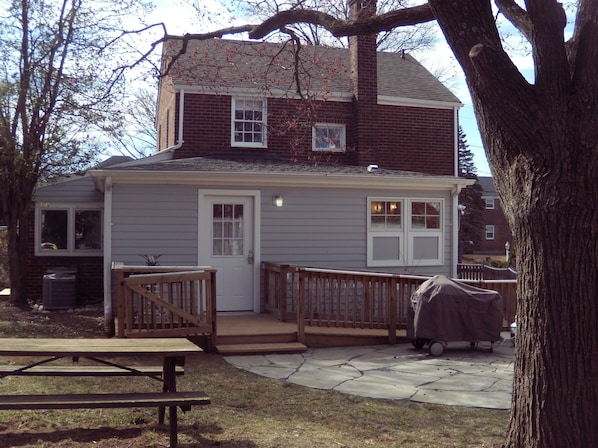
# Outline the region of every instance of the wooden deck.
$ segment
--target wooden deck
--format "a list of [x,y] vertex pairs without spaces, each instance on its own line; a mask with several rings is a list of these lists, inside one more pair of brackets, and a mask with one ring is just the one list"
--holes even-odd
[[[230,315],[218,314],[217,319],[217,338],[216,349],[219,353],[224,354],[289,353],[303,352],[309,347],[323,347],[388,344],[388,330],[374,329],[332,328],[306,326],[306,345],[299,343],[297,339],[297,327],[295,323],[282,322],[267,314],[254,314]],[[397,338],[398,342],[406,342],[406,330],[397,330]]]

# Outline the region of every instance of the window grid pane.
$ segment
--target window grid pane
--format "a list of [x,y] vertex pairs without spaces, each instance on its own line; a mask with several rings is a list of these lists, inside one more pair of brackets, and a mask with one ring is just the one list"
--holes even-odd
[[412,222],[412,228],[417,229],[440,229],[440,202],[421,202],[412,202],[411,208],[412,214],[411,220]]
[[244,251],[243,230],[243,221],[244,213],[243,204],[213,204],[213,215],[212,254],[215,256],[236,256],[243,255]]
[[371,208],[370,227],[373,229],[385,229],[400,230],[402,227],[402,213],[401,215],[402,203],[399,201],[371,201]]
[[320,124],[313,127],[313,146],[314,150],[326,150],[341,151],[345,149],[345,129],[344,125],[336,125],[332,124],[330,125]]
[[248,100],[235,100],[234,123],[234,141],[240,143],[264,143],[264,133],[265,129],[263,108],[264,110],[264,102],[260,100],[256,101]]

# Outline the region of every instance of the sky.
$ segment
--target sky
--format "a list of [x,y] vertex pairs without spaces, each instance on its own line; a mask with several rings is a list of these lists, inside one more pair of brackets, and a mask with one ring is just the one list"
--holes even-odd
[[[491,176],[474,113],[471,99],[466,86],[464,75],[452,56],[452,52],[439,32],[438,40],[433,50],[412,55],[433,73],[435,68],[446,65],[454,71],[454,75],[444,84],[462,101],[463,106],[459,111],[459,122],[465,134],[468,146],[474,156],[474,163],[479,177]],[[249,23],[242,16],[231,21],[229,12],[222,6],[222,0],[187,0],[191,2],[200,2],[202,9],[210,12],[210,20],[206,16],[199,18],[189,6],[184,4],[184,0],[172,1],[154,0],[156,8],[152,15],[145,18],[147,23],[164,22],[169,34],[200,33],[215,30],[236,25]],[[515,56],[515,61],[526,77],[532,76],[531,63],[528,56],[522,55],[521,57]],[[230,36],[235,39],[241,39],[243,36]],[[520,45],[514,42],[513,46]]]

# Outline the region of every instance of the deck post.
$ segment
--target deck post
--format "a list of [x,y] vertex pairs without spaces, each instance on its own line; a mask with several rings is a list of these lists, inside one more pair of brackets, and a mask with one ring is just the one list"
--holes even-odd
[[393,276],[388,284],[388,321],[389,343],[391,345],[395,345],[397,340],[396,334],[397,326],[397,280],[395,276]]
[[288,320],[287,313],[287,279],[290,266],[285,264],[280,266],[279,276],[278,283],[278,297],[277,304],[281,322],[285,322]]
[[216,299],[217,295],[216,288],[216,271],[212,270],[210,273],[210,279],[208,305],[209,313],[208,318],[211,322],[212,331],[208,338],[209,351],[214,353],[217,342],[217,308]]
[[304,298],[305,290],[303,274],[304,270],[298,270],[299,292],[297,302],[297,332],[298,342],[305,344],[306,340],[305,335],[305,313],[304,306],[305,308]]

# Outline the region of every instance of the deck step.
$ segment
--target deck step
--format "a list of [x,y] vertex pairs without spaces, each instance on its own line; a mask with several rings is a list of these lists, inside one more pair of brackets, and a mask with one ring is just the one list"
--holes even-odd
[[280,344],[296,342],[297,340],[297,335],[296,331],[291,333],[272,333],[252,334],[226,335],[218,334],[218,343],[221,345],[229,345],[244,344],[248,345],[265,344],[271,343],[272,344]]
[[261,354],[284,353],[301,353],[307,351],[307,346],[298,342],[286,342],[284,343],[262,343],[240,344],[220,344],[216,345],[216,349],[219,354],[226,355],[242,355]]

